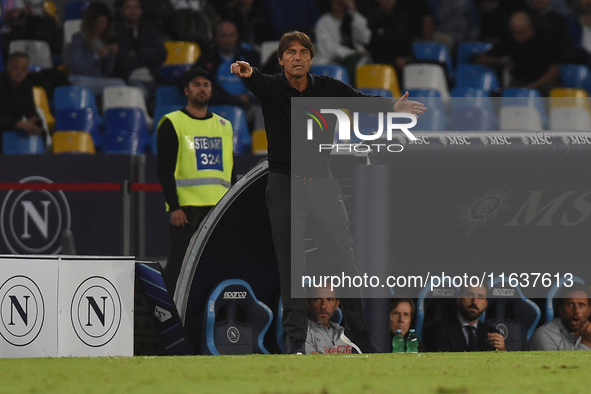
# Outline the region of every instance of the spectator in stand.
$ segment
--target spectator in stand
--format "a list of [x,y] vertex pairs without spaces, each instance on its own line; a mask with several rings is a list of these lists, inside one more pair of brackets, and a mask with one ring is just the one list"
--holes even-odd
[[560,302],[558,309],[560,316],[545,324],[537,329],[530,340],[530,350],[591,350],[591,325],[588,320],[591,311],[590,302],[590,295],[587,289],[583,285],[575,284],[571,287],[564,287],[558,297]]
[[119,0],[117,4],[120,19],[116,27],[116,40],[118,48],[113,76],[122,78],[130,84],[141,87],[148,102],[153,98],[156,86],[155,80],[158,76],[158,67],[166,60],[167,52],[163,42],[158,33],[154,28],[143,21],[142,17],[143,11],[139,0]]
[[435,322],[424,329],[423,337],[427,351],[446,352],[481,351],[505,350],[505,344],[503,336],[496,331],[496,329],[479,321],[479,317],[485,312],[488,305],[487,298],[487,287],[469,287],[463,288],[457,301],[459,313],[455,316],[450,316],[441,321]]
[[565,16],[553,10],[551,4],[553,0],[532,0],[533,8],[532,6],[531,15],[534,25],[534,29],[538,32],[544,32],[544,35],[551,41],[551,45],[561,51],[561,57],[565,63],[576,63],[581,61],[585,62],[585,58],[577,57],[569,30],[567,21]]
[[260,66],[260,54],[249,46],[239,42],[237,27],[231,21],[223,21],[217,26],[214,40],[216,44],[212,50],[202,55],[195,64],[209,73],[214,79],[211,105],[231,105],[240,106],[245,109],[251,130],[264,129],[264,124],[260,103],[245,85],[242,79],[231,72],[230,67],[237,60],[245,61],[258,67]]
[[23,27],[24,29],[22,39],[26,39],[46,41],[50,45],[51,53],[55,55],[62,53],[63,33],[61,22],[54,7],[48,6],[46,0],[15,0],[15,7],[21,11],[20,16],[23,20]]
[[367,19],[357,11],[355,0],[331,0],[331,13],[324,14],[318,21],[316,25],[316,47],[317,51],[314,63],[320,65],[331,63],[342,63],[347,69],[351,78],[355,76],[356,67],[361,64],[368,62],[368,53],[365,47],[371,41],[371,30],[369,29]]
[[97,96],[102,95],[102,91],[105,87],[113,85],[125,85],[125,81],[120,78],[112,78],[118,46],[113,40],[113,35],[111,27],[112,18],[111,13],[107,5],[101,2],[90,3],[84,14],[81,26],[81,31],[74,35],[72,41],[65,49],[64,63],[69,69],[70,75],[69,79],[71,84],[88,88]]
[[421,36],[414,40],[417,42],[434,42],[446,45],[451,54],[454,49],[454,41],[452,37],[437,30],[435,24],[433,17],[429,16],[425,16],[423,19],[422,30]]
[[27,79],[29,63],[27,54],[22,52],[15,52],[8,56],[6,70],[0,74],[0,152],[2,152],[2,141],[1,134],[5,131],[12,131],[17,130],[26,133],[38,135],[43,133],[42,123],[37,112],[33,96],[33,86]]
[[489,42],[497,45],[503,36],[509,34],[508,27],[510,18],[515,12],[520,11],[528,10],[528,6],[525,0],[479,0],[479,14],[481,33],[479,39],[480,41]]
[[453,39],[455,44],[464,41],[473,41],[479,38],[480,32],[478,10],[473,1],[474,0],[439,0],[437,7],[437,15],[435,15],[436,26],[438,31],[449,36]]
[[520,11],[514,14],[511,18],[509,24],[511,35],[502,40],[490,50],[476,59],[478,63],[496,67],[508,67],[510,74],[510,80],[507,86],[537,89],[547,96],[551,88],[557,85],[559,73],[559,65],[562,61],[562,53],[560,49],[552,46],[552,41],[536,31],[528,14]]
[[580,55],[584,58],[586,63],[591,64],[591,0],[578,0],[577,5],[574,12],[569,15],[567,19],[567,23],[572,41],[575,47],[579,52]]
[[[416,312],[415,302],[410,298],[397,298],[391,300],[390,305],[390,345],[397,330],[401,330],[401,332],[404,337],[405,342],[406,342],[411,325],[412,320],[415,318]],[[419,345],[419,351],[423,352],[425,350],[421,342]]]
[[430,15],[430,10],[425,0],[378,0],[378,6],[369,20],[369,26],[373,34],[368,49],[374,63],[384,63],[394,65],[400,75],[404,66],[413,60],[412,55],[412,42],[422,34],[421,30],[423,18]]
[[264,0],[226,0],[224,1],[218,1],[214,4],[217,11],[223,20],[228,20],[233,22],[237,27],[239,33],[240,41],[243,42],[260,45],[263,41],[271,41],[278,40],[279,36],[274,30],[270,21],[270,14],[267,6]]

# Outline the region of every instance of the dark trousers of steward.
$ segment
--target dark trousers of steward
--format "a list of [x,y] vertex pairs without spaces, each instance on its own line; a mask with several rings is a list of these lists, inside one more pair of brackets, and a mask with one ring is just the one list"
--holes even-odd
[[[305,235],[309,228],[315,244],[321,248],[323,256],[327,256],[332,264],[331,274],[340,276],[341,272],[351,276],[357,275],[353,250],[353,243],[346,210],[342,199],[340,186],[337,180],[332,176],[317,178],[300,177],[271,172],[268,176],[267,192],[266,196],[270,219],[276,256],[278,262],[283,310],[283,325],[285,333],[292,339],[305,339],[308,325],[306,303],[307,291],[302,285],[302,275],[309,275],[306,271]],[[341,307],[347,327],[351,330],[365,330],[363,309],[358,290],[353,290],[355,298],[341,298]],[[347,294],[352,294],[351,289],[347,289]],[[339,289],[335,289],[339,298]]]

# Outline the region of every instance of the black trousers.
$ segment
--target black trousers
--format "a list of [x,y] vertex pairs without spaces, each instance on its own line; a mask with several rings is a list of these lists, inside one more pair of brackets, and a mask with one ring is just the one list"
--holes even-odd
[[189,223],[182,227],[169,224],[171,247],[168,260],[163,271],[164,280],[169,293],[172,297],[176,288],[176,284],[182,267],[183,260],[192,237],[197,230],[202,221],[212,208],[211,206],[204,207],[190,206],[185,206],[181,207],[186,215]]
[[[306,230],[310,228],[315,241],[330,256],[330,260],[337,263],[338,275],[342,271],[351,276],[357,275],[353,250],[353,244],[346,211],[341,195],[340,185],[334,177],[312,178],[297,177],[272,172],[268,174],[267,201],[276,256],[278,262],[283,310],[283,329],[290,338],[305,340],[307,328],[306,291],[302,286],[302,276],[306,274],[305,238]],[[348,328],[352,330],[365,330],[362,304],[357,290],[355,298],[341,298],[341,306]]]

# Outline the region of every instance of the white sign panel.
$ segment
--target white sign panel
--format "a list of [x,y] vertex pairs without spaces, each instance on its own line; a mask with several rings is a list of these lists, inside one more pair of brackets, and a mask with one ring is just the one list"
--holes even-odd
[[59,276],[59,321],[58,344],[59,356],[133,356],[133,323],[134,261],[130,259],[102,259],[97,257],[85,259],[81,257],[71,258],[64,258],[60,261]]
[[57,329],[58,303],[58,258],[31,258],[25,259],[13,257],[0,259],[0,356],[8,358],[33,357],[54,357],[58,355]]

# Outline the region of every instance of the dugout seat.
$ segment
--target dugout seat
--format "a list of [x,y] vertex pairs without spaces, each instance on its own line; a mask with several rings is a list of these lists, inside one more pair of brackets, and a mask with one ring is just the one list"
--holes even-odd
[[17,131],[4,131],[2,134],[2,153],[7,154],[38,154],[45,153],[45,147],[42,135],[33,135]]
[[53,153],[81,153],[92,154],[96,153],[95,146],[92,137],[88,132],[82,131],[56,131],[53,135],[53,145],[52,143]]
[[241,107],[228,105],[213,105],[209,107],[210,111],[222,117],[231,122],[233,128],[234,150],[234,154],[242,154],[250,151],[252,143],[252,139],[249,130],[245,112]]
[[203,353],[213,355],[244,354],[251,354],[255,353],[270,354],[264,345],[264,337],[273,319],[273,313],[269,307],[257,299],[251,287],[246,281],[239,279],[230,279],[222,282],[215,287],[210,294],[206,304],[203,334],[201,340],[201,348]]
[[260,129],[258,130],[254,130],[252,134],[252,153],[255,155],[268,155],[268,143],[265,129]]
[[[553,320],[556,314],[556,310],[558,302],[559,301],[555,298],[558,292],[564,285],[568,281],[564,278],[561,278],[558,284],[554,282],[548,293],[546,300],[545,317],[545,324]],[[585,281],[581,278],[573,275],[572,282],[584,285]]]
[[569,88],[553,88],[550,92],[550,110],[559,107],[570,107],[581,108],[591,113],[591,103],[587,91],[583,89]]
[[360,89],[365,88],[375,88],[388,90],[391,92],[392,96],[397,98],[401,96],[401,92],[396,71],[393,66],[384,64],[365,64],[357,67],[355,76],[356,80],[356,87]]
[[456,65],[471,63],[471,59],[473,55],[477,54],[481,54],[487,51],[492,48],[493,44],[486,42],[460,42],[457,47]]
[[326,75],[332,77],[348,84],[350,83],[349,75],[346,68],[342,65],[332,63],[334,64],[318,65],[312,65],[310,71],[312,74],[321,75]]
[[564,64],[560,66],[560,77],[562,82],[562,86],[570,88],[576,88],[585,89],[588,94],[591,90],[591,70],[588,66],[580,64]]
[[457,298],[459,294],[459,289],[452,285],[451,281],[444,281],[443,286],[439,286],[431,290],[432,280],[430,280],[421,291],[418,298],[417,303],[415,326],[417,338],[423,340],[422,336],[424,328],[437,321],[441,320],[447,316],[454,316],[457,312]]
[[485,316],[485,323],[497,329],[505,339],[506,350],[511,351],[526,350],[528,342],[536,328],[541,317],[541,312],[539,307],[531,300],[524,296],[519,286],[511,287],[506,277],[504,284],[500,277],[496,277],[488,291],[488,305]]
[[167,56],[163,64],[163,65],[178,64],[194,64],[201,55],[201,51],[200,47],[197,43],[193,42],[183,41],[165,41],[164,44],[167,51]]

